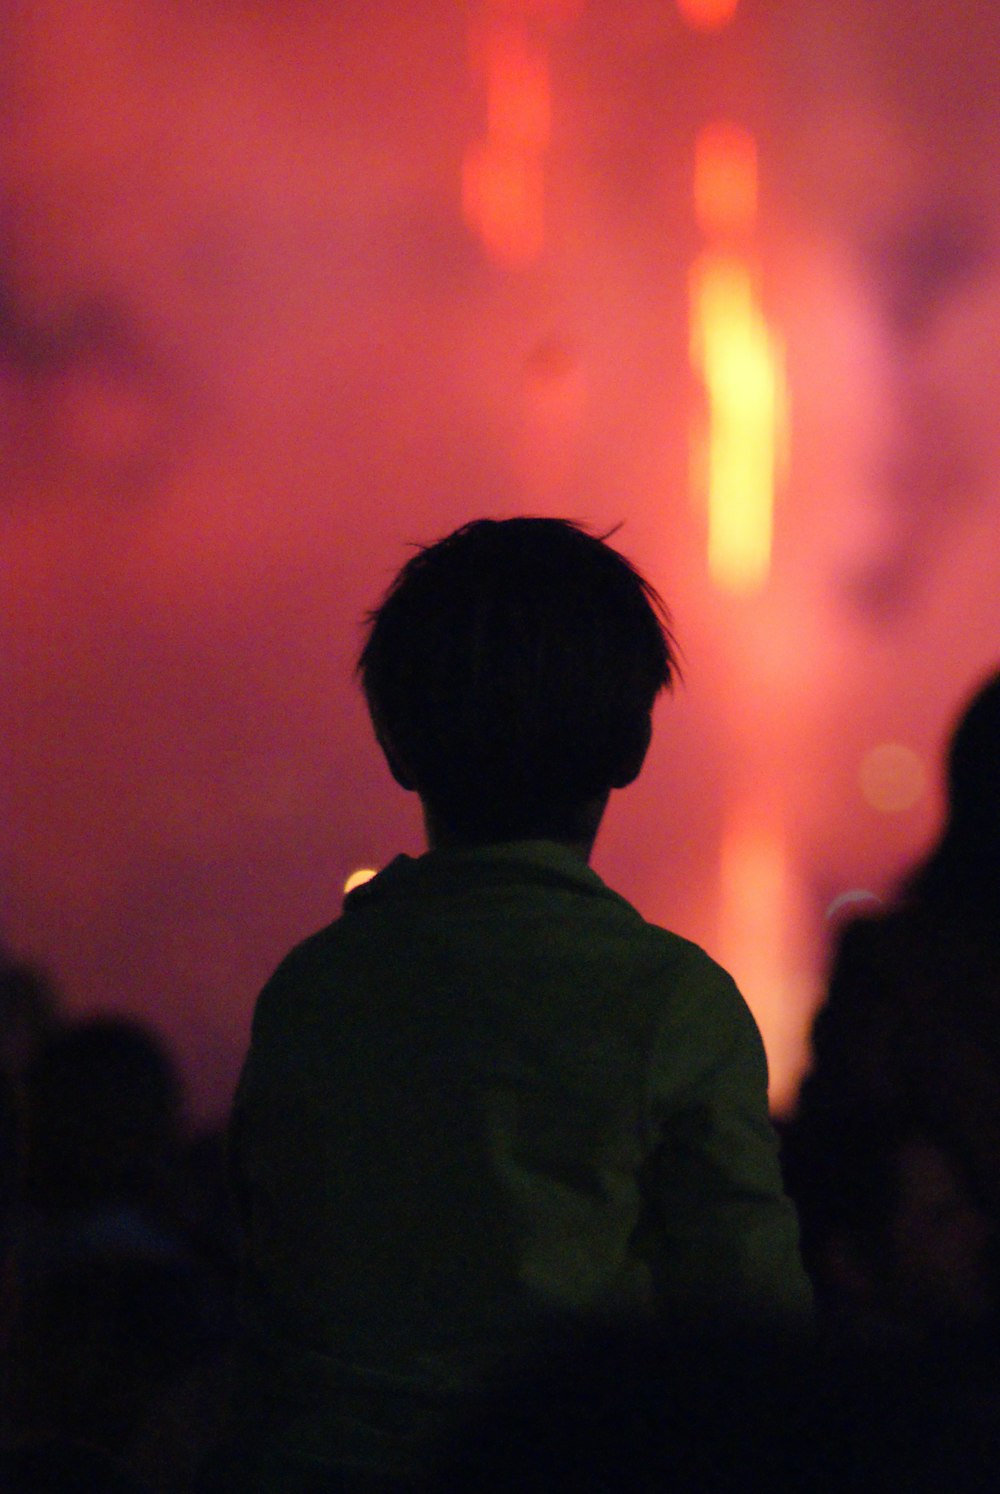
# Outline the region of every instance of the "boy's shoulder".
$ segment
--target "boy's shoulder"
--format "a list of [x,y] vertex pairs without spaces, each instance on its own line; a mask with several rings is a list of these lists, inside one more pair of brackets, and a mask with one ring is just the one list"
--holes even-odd
[[447,945],[450,959],[494,958],[498,970],[530,964],[537,952],[549,973],[560,962],[570,974],[630,991],[639,1005],[669,1003],[677,1019],[697,1021],[710,1011],[741,1024],[746,1006],[730,974],[697,943],[648,919],[577,856],[553,842],[517,842],[508,845],[398,857],[376,876],[346,896],[342,915],[292,948],[273,976],[269,988],[286,991],[324,983],[333,969],[367,971],[436,958]]
[[435,919],[472,910],[485,917],[495,908],[497,919],[516,923],[519,912],[542,920],[549,914],[555,927],[561,920],[600,932],[602,928],[695,976],[730,978],[699,944],[647,918],[580,857],[555,841],[537,840],[432,852],[416,857],[401,855],[345,898],[342,915],[298,946],[305,960],[355,933],[361,938],[382,919]]

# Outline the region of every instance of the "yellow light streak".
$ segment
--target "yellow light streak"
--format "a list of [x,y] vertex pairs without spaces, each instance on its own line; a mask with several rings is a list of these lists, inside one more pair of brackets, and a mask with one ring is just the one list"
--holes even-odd
[[767,579],[771,558],[776,470],[782,445],[785,410],[783,373],[777,344],[759,306],[749,266],[736,256],[707,250],[694,264],[691,282],[691,358],[705,388],[707,406],[708,567],[714,582],[727,591],[744,594],[757,590]]

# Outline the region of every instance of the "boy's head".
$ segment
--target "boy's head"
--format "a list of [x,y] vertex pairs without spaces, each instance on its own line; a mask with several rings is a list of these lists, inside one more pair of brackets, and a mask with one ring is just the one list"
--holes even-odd
[[418,553],[403,567],[381,604],[369,617],[370,630],[358,666],[376,732],[398,781],[419,793],[430,817],[452,840],[481,843],[530,838],[576,840],[586,835],[595,804],[636,777],[648,746],[651,710],[657,693],[671,684],[676,665],[667,610],[651,585],[615,550],[574,523],[550,517],[475,521]]

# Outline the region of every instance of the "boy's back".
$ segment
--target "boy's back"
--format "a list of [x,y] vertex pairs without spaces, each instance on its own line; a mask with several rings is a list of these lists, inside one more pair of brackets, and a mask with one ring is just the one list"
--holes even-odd
[[648,1320],[702,1312],[793,1317],[807,1306],[792,1214],[782,1195],[772,1134],[761,1104],[766,1065],[754,1023],[729,977],[696,947],[648,924],[571,853],[548,841],[441,851],[397,861],[349,898],[344,917],[290,955],[261,997],[233,1131],[235,1174],[250,1207],[251,1243],[245,1297],[251,1339],[243,1419],[260,1429],[277,1399],[298,1407],[280,1435],[304,1459],[402,1474],[503,1361],[587,1315],[638,1315]]
[[397,782],[420,795],[431,849],[423,858],[401,858],[348,898],[343,917],[292,953],[260,996],[232,1132],[235,1183],[248,1237],[243,1296],[248,1332],[239,1410],[245,1454],[240,1488],[293,1488],[292,1466],[377,1479],[413,1474],[465,1405],[505,1363],[591,1315],[801,1320],[810,1296],[797,1253],[795,1219],[781,1189],[760,1034],[730,978],[699,949],[646,923],[586,865],[610,794],[638,775],[650,740],[653,700],[673,677],[672,641],[663,602],[625,558],[577,526],[548,518],[474,522],[412,558],[374,615],[359,667],[377,737]]

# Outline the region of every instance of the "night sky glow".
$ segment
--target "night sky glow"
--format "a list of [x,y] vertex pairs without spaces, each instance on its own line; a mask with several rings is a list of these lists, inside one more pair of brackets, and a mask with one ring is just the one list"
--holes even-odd
[[[159,4],[157,0],[5,0],[0,68],[0,551],[4,628],[3,939],[50,970],[71,1009],[145,1013],[179,1054],[197,1117],[223,1113],[242,1056],[255,992],[289,945],[336,915],[348,874],[422,847],[418,806],[394,784],[376,749],[352,675],[362,617],[418,542],[481,514],[558,513],[610,530],[673,607],[687,683],[658,708],[654,746],[641,781],[613,800],[593,864],[646,914],[697,940],[731,967],[763,1026],[777,1106],[794,1091],[836,898],[885,888],[936,827],[939,749],[962,702],[1000,655],[1000,212],[995,78],[1000,12],[990,1],[809,0],[673,7],[648,0],[530,3]],[[768,429],[768,558],[752,588],[731,588],[709,571],[705,463],[714,403],[707,365],[692,356],[692,268],[707,246],[746,266],[753,298],[742,345],[787,392],[787,430]],[[755,170],[754,210],[727,223],[695,208],[696,141],[711,122],[728,122]]]

